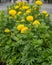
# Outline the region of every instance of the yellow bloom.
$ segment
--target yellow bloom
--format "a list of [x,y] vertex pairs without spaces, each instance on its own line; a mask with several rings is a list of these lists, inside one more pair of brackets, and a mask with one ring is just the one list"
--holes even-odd
[[16,12],[15,10],[9,10],[9,14],[13,16],[17,13]]
[[30,8],[29,10],[26,10],[26,14],[32,13],[31,12]]
[[28,21],[33,21],[33,16],[27,16],[26,19]]
[[45,11],[45,10],[41,12],[47,17],[50,15],[46,12],[48,11]]
[[42,1],[36,1],[35,3],[40,6],[41,4],[42,6]]
[[21,12],[20,10],[17,14],[19,15],[23,13]]
[[17,9],[20,7],[16,5],[14,8]]
[[30,7],[28,6],[22,6],[22,9],[28,9]]
[[41,23],[37,20],[36,19],[33,23],[33,25],[39,25]]
[[4,30],[4,32],[9,33],[10,31],[8,28]]
[[45,11],[42,11],[43,14],[47,14],[47,11],[43,10]]
[[18,29],[19,31],[23,29],[24,27],[24,25],[23,24],[19,24],[17,27],[17,31]]
[[28,29],[28,27],[24,27],[21,31],[21,33],[25,33]]

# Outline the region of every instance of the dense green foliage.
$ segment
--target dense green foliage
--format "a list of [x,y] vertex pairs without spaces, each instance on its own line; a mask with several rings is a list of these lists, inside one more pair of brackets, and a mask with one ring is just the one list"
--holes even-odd
[[[6,16],[2,11],[0,14],[0,61],[6,62],[6,65],[52,65],[52,25],[50,23],[49,15],[47,14],[49,16],[47,16],[39,11],[40,7],[41,6],[38,6],[35,4],[32,5],[27,5],[31,8],[31,12],[30,14],[26,14],[24,15],[25,10],[21,10],[23,12],[23,13],[19,15],[20,14],[14,15],[16,16],[14,19],[14,16],[12,16],[8,13],[7,14]],[[30,15],[31,15],[36,18],[33,20],[37,20],[41,22],[40,23],[39,26],[37,23],[37,26],[32,24],[32,22],[28,22],[26,19],[26,17]],[[18,31],[16,27],[20,24],[23,24],[29,28],[29,30],[25,33],[20,33],[20,31]],[[11,8],[10,10],[12,9],[14,9],[14,5],[16,6],[16,4],[12,5],[10,8]],[[34,8],[32,7],[36,7],[37,9],[38,10],[34,10]],[[21,21],[22,17],[23,18],[26,20],[22,21]],[[5,30],[6,28],[10,30],[6,31]],[[19,9],[15,11],[18,11],[16,12],[20,11]],[[9,12],[9,10],[8,8],[8,10]],[[41,15],[38,15],[39,14]],[[20,22],[17,22],[18,21]]]

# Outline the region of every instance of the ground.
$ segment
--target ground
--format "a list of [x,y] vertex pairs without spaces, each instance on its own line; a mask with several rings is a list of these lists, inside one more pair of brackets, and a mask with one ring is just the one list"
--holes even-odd
[[[48,4],[46,3],[42,5],[41,10],[42,11],[43,10],[47,10],[50,15],[51,20],[52,18],[52,4]],[[0,10],[6,10],[7,8],[7,6],[9,6],[13,3],[0,3]]]

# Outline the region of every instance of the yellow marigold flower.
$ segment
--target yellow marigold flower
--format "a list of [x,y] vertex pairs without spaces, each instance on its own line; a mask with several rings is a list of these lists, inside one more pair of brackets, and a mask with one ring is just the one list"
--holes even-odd
[[22,6],[22,9],[28,9],[30,7],[28,6]]
[[10,31],[8,28],[4,30],[4,32],[9,33]]
[[23,29],[24,27],[24,25],[23,24],[19,24],[17,27],[17,31],[18,29],[19,31]]
[[13,16],[17,13],[16,12],[15,10],[9,10],[9,14]]
[[45,11],[42,11],[43,14],[47,14],[47,11],[43,10]]
[[45,10],[41,12],[47,17],[50,15],[46,12],[48,11],[45,11]]
[[27,16],[26,19],[28,21],[33,21],[33,16]]
[[41,4],[42,6],[42,1],[36,1],[35,3],[40,6]]
[[29,10],[26,10],[26,14],[32,13],[31,12],[30,8]]
[[14,8],[17,9],[20,7],[16,5]]
[[39,25],[41,23],[37,20],[36,19],[33,23],[33,25]]
[[28,29],[28,27],[24,27],[21,31],[21,33],[25,33]]
[[21,12],[20,10],[17,14],[19,15],[23,13]]

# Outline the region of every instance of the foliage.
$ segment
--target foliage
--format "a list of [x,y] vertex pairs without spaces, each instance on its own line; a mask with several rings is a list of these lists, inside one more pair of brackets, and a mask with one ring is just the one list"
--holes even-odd
[[7,63],[5,64],[7,65],[52,65],[52,27],[51,29],[52,25],[50,24],[49,13],[48,15],[47,11],[40,12],[40,6],[42,5],[41,2],[42,1],[38,1],[41,3],[37,3],[37,0],[35,3],[30,5],[27,3],[23,2],[19,2],[12,5],[8,8],[6,16],[3,11],[1,12],[0,13],[0,60]]

